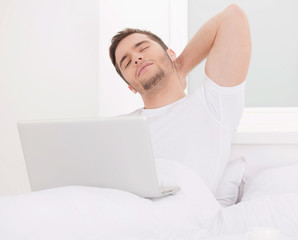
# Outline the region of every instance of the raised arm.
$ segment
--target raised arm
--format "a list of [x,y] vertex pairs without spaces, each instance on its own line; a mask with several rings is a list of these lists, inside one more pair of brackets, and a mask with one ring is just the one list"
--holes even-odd
[[207,57],[205,69],[207,75],[220,86],[231,87],[239,84],[245,80],[248,70],[251,53],[251,45],[250,32],[247,18],[244,12],[236,5],[234,4],[229,6],[221,12],[206,22],[197,32],[187,45],[176,61],[176,66],[179,74],[182,81],[192,69]]

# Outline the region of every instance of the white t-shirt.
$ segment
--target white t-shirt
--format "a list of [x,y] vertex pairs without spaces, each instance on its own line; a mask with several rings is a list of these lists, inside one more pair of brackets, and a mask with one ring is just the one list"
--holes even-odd
[[245,81],[238,86],[230,87],[222,87],[218,85],[205,75],[203,83],[194,93],[166,106],[154,109],[145,109],[141,108],[129,114],[131,116],[146,116],[151,137],[152,145],[155,158],[160,158],[174,160],[179,162],[189,167],[199,174],[214,194],[216,188],[229,158],[232,136],[236,129],[241,117],[244,108],[245,86]]

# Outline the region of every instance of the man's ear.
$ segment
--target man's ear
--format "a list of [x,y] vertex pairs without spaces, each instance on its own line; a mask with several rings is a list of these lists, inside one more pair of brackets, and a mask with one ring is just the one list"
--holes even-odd
[[129,85],[128,84],[128,88],[135,94],[138,92],[134,89]]
[[176,56],[175,52],[171,49],[167,49],[167,52],[171,60],[174,61],[176,60]]

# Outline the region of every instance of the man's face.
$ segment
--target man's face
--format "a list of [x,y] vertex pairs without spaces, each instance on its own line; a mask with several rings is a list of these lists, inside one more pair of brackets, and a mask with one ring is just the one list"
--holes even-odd
[[117,47],[115,53],[116,58],[116,62],[123,76],[132,88],[141,94],[146,94],[146,92],[151,91],[171,72],[173,72],[173,66],[172,62],[167,53],[158,43],[150,39],[147,35],[135,33],[128,36],[121,41]]

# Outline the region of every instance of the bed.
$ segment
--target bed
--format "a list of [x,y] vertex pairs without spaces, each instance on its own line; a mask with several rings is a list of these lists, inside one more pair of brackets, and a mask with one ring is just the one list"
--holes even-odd
[[271,231],[278,230],[284,239],[298,239],[298,133],[292,132],[261,132],[255,133],[235,133],[229,161],[215,196],[208,189],[200,178],[190,169],[178,163],[164,159],[157,159],[158,174],[161,185],[174,184],[179,184],[182,190],[176,194],[158,199],[146,199],[120,190],[77,186],[70,186],[13,196],[0,196],[0,239],[65,239],[183,239],[200,239],[213,240],[236,239],[249,239],[249,234],[253,234],[256,227],[265,227]]

